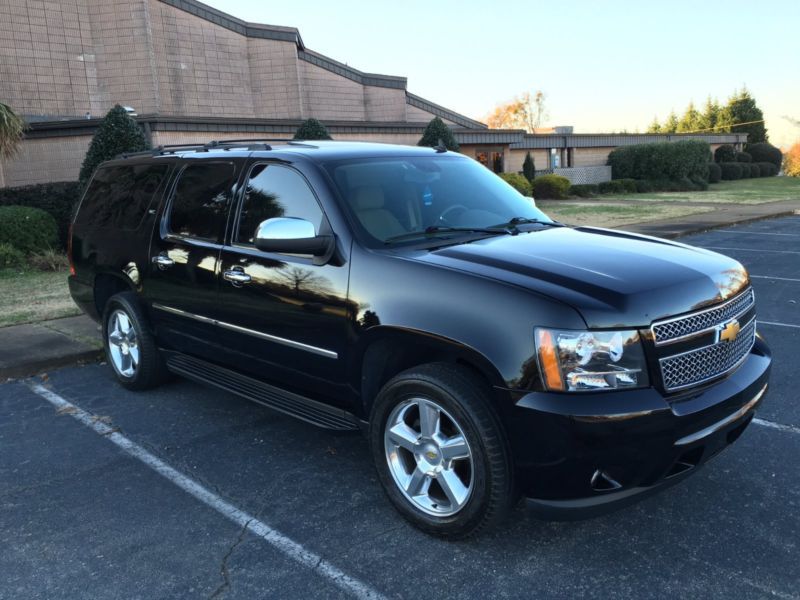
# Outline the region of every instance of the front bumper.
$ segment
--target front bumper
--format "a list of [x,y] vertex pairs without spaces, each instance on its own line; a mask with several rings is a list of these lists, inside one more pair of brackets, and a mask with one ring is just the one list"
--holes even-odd
[[556,519],[586,518],[614,510],[681,480],[737,439],[750,422],[766,391],[771,363],[771,353],[758,336],[748,358],[734,373],[709,386],[668,397],[653,388],[589,394],[573,394],[533,392],[516,395],[505,420],[515,460],[518,482],[532,509],[545,518]]

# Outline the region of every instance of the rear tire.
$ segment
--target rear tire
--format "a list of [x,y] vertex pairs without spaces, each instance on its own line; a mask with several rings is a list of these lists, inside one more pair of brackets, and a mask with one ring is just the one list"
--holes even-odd
[[460,539],[473,535],[503,520],[517,500],[510,454],[501,423],[492,407],[489,386],[464,368],[444,363],[435,363],[414,368],[397,375],[384,386],[375,400],[370,423],[370,444],[380,481],[391,502],[404,517],[421,530],[443,538]]
[[131,390],[144,390],[157,386],[166,379],[167,373],[165,364],[156,344],[145,315],[135,294],[131,292],[124,292],[113,295],[107,302],[103,316],[103,340],[107,360],[120,384]]

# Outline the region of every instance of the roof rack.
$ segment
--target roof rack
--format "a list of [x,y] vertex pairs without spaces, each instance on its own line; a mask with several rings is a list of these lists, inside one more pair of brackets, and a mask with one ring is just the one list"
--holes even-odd
[[212,149],[219,149],[228,150],[238,148],[244,148],[248,150],[272,150],[272,146],[267,142],[280,142],[289,145],[315,148],[319,147],[309,142],[282,138],[251,138],[249,139],[214,140],[204,144],[176,144],[160,145],[150,150],[138,152],[122,153],[119,158],[130,158],[140,156],[159,156],[184,151],[207,152]]

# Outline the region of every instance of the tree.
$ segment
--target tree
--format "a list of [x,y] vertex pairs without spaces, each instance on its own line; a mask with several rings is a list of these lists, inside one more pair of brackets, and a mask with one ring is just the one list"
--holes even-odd
[[732,133],[748,133],[748,144],[768,141],[767,131],[765,127],[763,113],[757,106],[755,101],[746,87],[733,94],[721,114],[721,118]]
[[523,174],[528,181],[532,182],[535,177],[535,165],[534,160],[530,152],[527,152],[522,166]]
[[673,109],[669,115],[664,123],[661,128],[661,133],[676,133],[679,121],[677,116]]
[[79,180],[82,187],[88,181],[99,164],[125,153],[144,151],[150,148],[142,130],[133,118],[129,116],[125,109],[117,103],[102,119],[91,142],[79,174]]
[[546,109],[545,105],[546,97],[542,91],[538,91],[533,94],[527,92],[509,102],[497,105],[486,118],[487,125],[492,128],[499,129],[522,129],[530,133],[534,132],[536,128],[540,127],[542,122],[546,117]]
[[460,147],[449,127],[438,117],[434,117],[428,124],[425,129],[422,136],[417,145],[420,146],[437,147],[441,143],[449,150],[458,151]]
[[785,153],[783,166],[785,175],[795,177],[800,177],[800,142],[797,142]]
[[701,115],[697,110],[693,102],[690,102],[686,110],[678,122],[676,128],[676,132],[680,133],[689,132],[694,132],[702,128]]
[[297,130],[293,139],[298,140],[331,140],[332,138],[324,125],[318,120],[313,118],[309,118],[304,121]]
[[6,104],[0,102],[0,158],[9,158],[15,155],[19,145],[23,137],[26,126],[25,121],[20,117]]
[[647,133],[661,133],[662,129],[657,117],[658,116],[654,116],[653,120],[647,129]]
[[710,132],[714,131],[718,124],[720,116],[721,108],[717,99],[712,99],[710,95],[706,101],[701,118],[701,128]]

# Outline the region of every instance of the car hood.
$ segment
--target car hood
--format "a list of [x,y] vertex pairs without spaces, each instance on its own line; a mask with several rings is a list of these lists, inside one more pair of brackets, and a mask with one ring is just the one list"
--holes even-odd
[[469,243],[443,247],[417,256],[418,260],[448,268],[457,269],[520,286],[567,303],[580,312],[589,327],[599,328],[648,326],[652,321],[690,311],[731,297],[748,284],[748,275],[741,263],[717,253],[661,239],[605,229],[557,227],[512,235],[490,237]]

